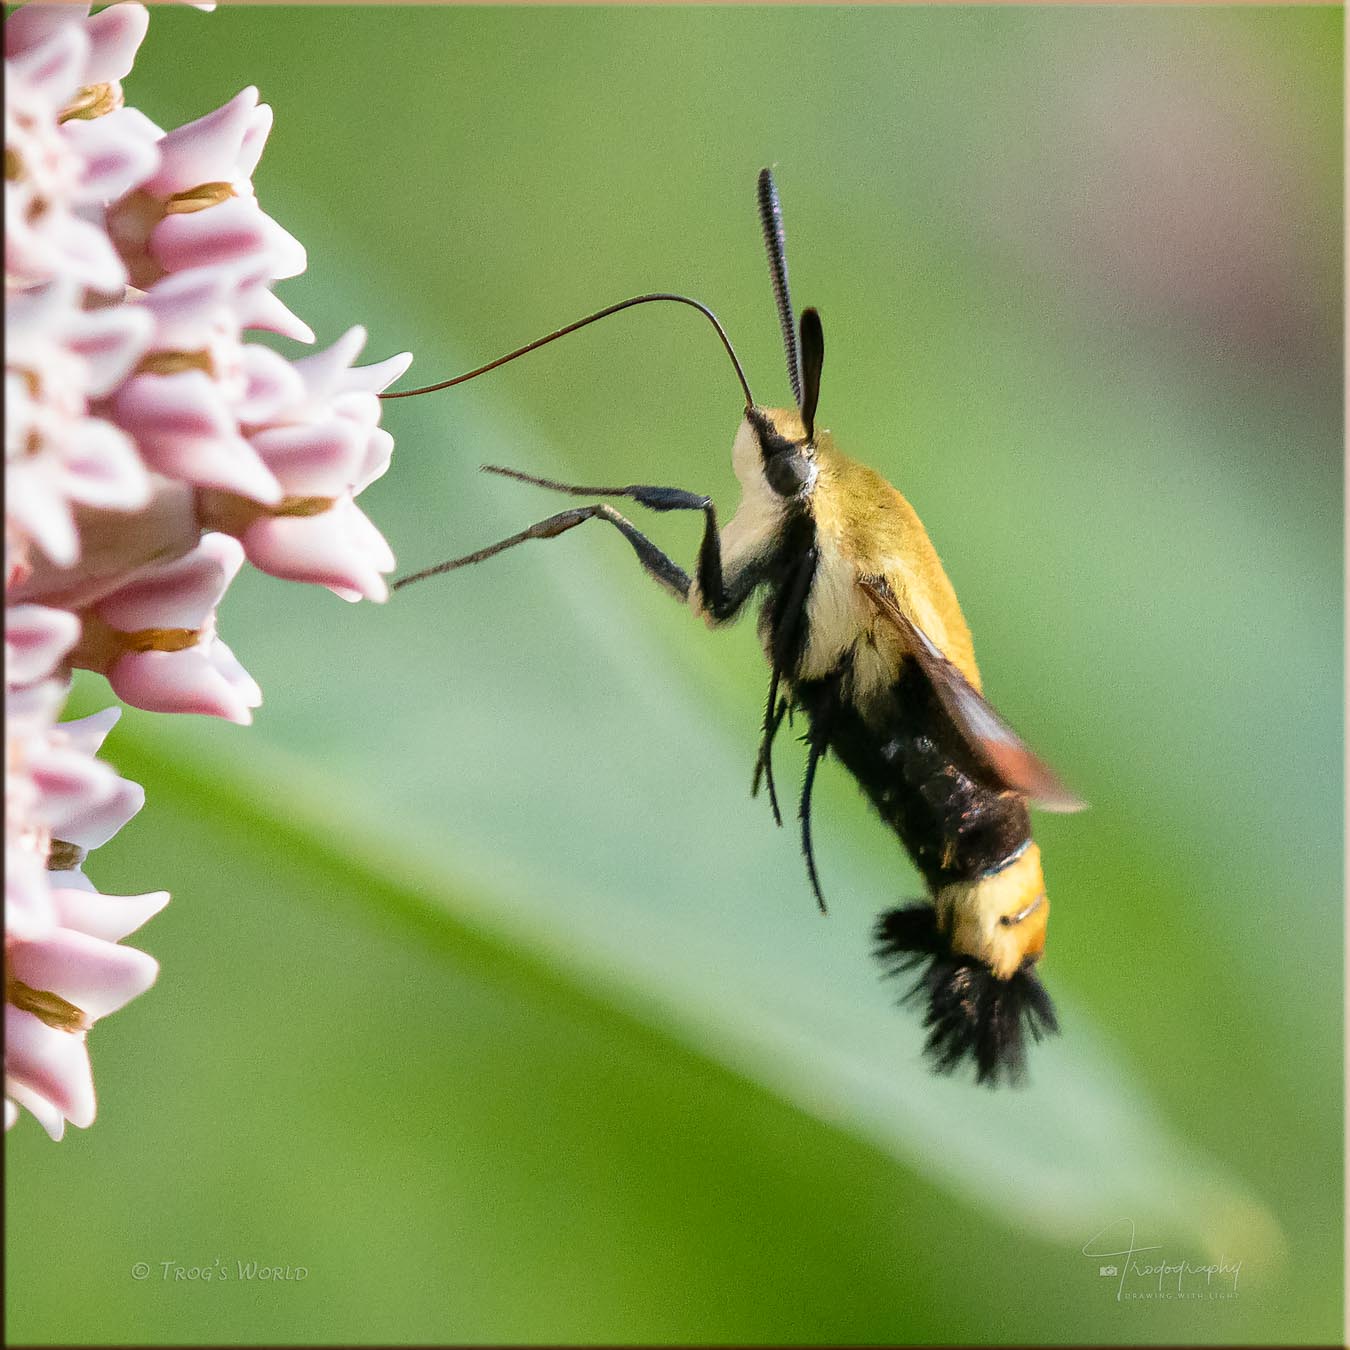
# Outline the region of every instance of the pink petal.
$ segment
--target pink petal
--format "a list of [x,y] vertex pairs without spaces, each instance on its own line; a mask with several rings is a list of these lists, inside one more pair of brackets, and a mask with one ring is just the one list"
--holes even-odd
[[198,268],[165,277],[156,282],[144,297],[142,304],[153,316],[160,346],[177,348],[195,345],[216,317],[217,311],[229,308],[240,277],[239,268],[226,265]]
[[258,97],[258,90],[250,85],[219,109],[169,132],[161,144],[161,165],[146,187],[154,196],[168,197],[206,183],[234,181],[238,176],[237,167],[241,146],[250,128]]
[[177,350],[221,347],[222,342],[234,351],[245,314],[257,308],[257,297],[265,295],[272,280],[274,261],[270,255],[262,254],[192,268],[160,277],[151,287],[141,303],[153,316],[156,331],[153,345],[158,349]]
[[379,427],[368,434],[364,459],[352,487],[353,495],[358,494],[384,474],[388,469],[394,444],[393,436]]
[[[57,919],[63,928],[72,929],[109,942],[116,942],[138,929],[167,905],[170,897],[168,892],[160,891],[138,896],[109,896],[86,890],[68,887],[57,887],[51,892]],[[64,874],[54,873],[54,881]]]
[[349,540],[379,572],[391,572],[396,567],[396,558],[382,534],[369,519],[349,498],[337,504],[332,510],[342,517]]
[[91,1023],[117,1010],[151,987],[158,973],[158,963],[146,953],[64,927],[41,941],[13,944],[7,953],[13,974],[32,989],[53,991],[85,1012]]
[[240,355],[246,382],[245,393],[235,406],[240,423],[249,426],[267,422],[304,397],[303,384],[289,362],[279,354],[258,344],[247,344],[242,347]]
[[4,53],[8,59],[33,50],[44,42],[58,29],[68,24],[85,27],[83,22],[88,12],[88,4],[37,3],[23,5],[11,14],[3,23]]
[[58,481],[61,490],[71,500],[91,506],[120,511],[134,511],[146,505],[150,499],[151,483],[132,439],[112,424],[96,418],[83,418],[72,427],[61,457]]
[[266,259],[271,277],[282,278],[302,273],[307,262],[303,245],[263,213],[254,199],[235,197],[199,211],[166,216],[151,232],[150,249],[160,265],[170,272],[253,259]]
[[230,686],[249,709],[262,705],[263,697],[261,688],[237,659],[229,646],[216,636],[205,648],[207,658],[214,669]]
[[302,243],[269,216],[263,216],[267,238],[267,249],[273,260],[273,270],[271,274],[274,279],[286,279],[302,274],[307,267],[307,253]]
[[249,441],[277,478],[287,496],[313,496],[336,497],[348,489],[360,466],[364,453],[363,439],[351,424],[331,418],[324,422],[270,427],[253,434]]
[[5,1122],[4,1127],[7,1132],[17,1120],[19,1115],[19,1108],[15,1102],[7,1097],[5,1101]]
[[69,816],[59,828],[53,823],[53,831],[59,837],[88,851],[100,847],[114,836],[144,806],[145,792],[140,785],[114,775],[115,785],[107,798],[88,804],[82,812]]
[[106,203],[122,196],[144,181],[154,171],[159,159],[156,145],[137,134],[140,124],[134,110],[120,109],[91,120],[75,119],[63,125],[62,134],[66,141],[85,161],[77,200],[82,203]]
[[114,773],[109,766],[77,752],[49,748],[40,752],[29,752],[29,768],[31,777],[41,795],[43,820],[62,838],[68,824],[81,818],[93,805],[106,801],[111,792]]
[[78,290],[67,278],[55,278],[46,284],[32,289],[17,291],[6,297],[6,321],[7,335],[24,343],[43,338],[60,327],[63,319],[76,309]]
[[7,523],[18,527],[59,567],[69,567],[77,561],[79,554],[79,540],[69,505],[57,488],[45,466],[36,460],[14,461],[7,466],[5,487]]
[[120,718],[122,710],[114,705],[79,719],[64,721],[57,724],[58,731],[72,748],[91,757],[97,754],[112,729]]
[[159,559],[180,557],[192,549],[200,539],[202,526],[196,511],[196,493],[191,485],[158,475],[152,475],[152,501],[130,521],[118,512],[92,512],[83,517],[81,537],[82,562],[74,569],[61,569],[38,559],[20,579],[11,584],[11,600],[34,600],[80,612],[126,584],[127,577]]
[[241,301],[237,311],[241,328],[272,332],[306,343],[311,343],[316,339],[313,330],[290,311],[288,307],[271,291],[261,290],[254,293],[247,302]]
[[292,363],[300,374],[311,397],[317,401],[326,400],[339,392],[353,360],[360,354],[367,338],[366,329],[356,324],[328,348],[296,360]]
[[62,657],[75,645],[80,633],[80,620],[69,611],[32,604],[7,606],[5,612],[5,655],[7,684],[14,685],[30,684],[51,674]]
[[[163,130],[139,109],[127,105],[106,116],[116,115],[124,135],[134,138],[153,148],[157,166],[159,153],[158,147],[165,134]],[[116,0],[120,6],[122,0]]]
[[343,388],[327,399],[327,406],[331,413],[364,432],[372,429],[379,425],[382,410],[379,396],[369,392]]
[[413,358],[411,353],[405,352],[367,366],[353,367],[347,372],[346,387],[378,394],[399,378],[410,366]]
[[43,232],[47,246],[69,279],[105,294],[120,293],[127,281],[127,274],[123,262],[103,229],[69,212],[53,212],[44,221]]
[[6,941],[38,939],[49,934],[57,923],[50,885],[51,874],[46,869],[43,858],[12,843],[6,850],[4,911]]
[[[61,870],[54,870],[48,873],[49,880],[52,886],[62,889],[95,895],[99,894],[98,889],[83,872],[80,864],[72,868]],[[55,910],[53,904],[53,915]]]
[[121,304],[89,311],[78,311],[78,321],[70,325],[65,337],[67,346],[85,360],[87,369],[86,391],[90,397],[102,397],[123,380],[150,345],[155,329],[154,318],[142,306]]
[[178,652],[130,652],[113,664],[107,674],[110,685],[118,696],[132,705],[152,711],[191,713],[220,717],[241,725],[249,725],[252,719],[247,693],[236,689],[198,647]]
[[206,623],[243,563],[243,550],[238,541],[223,534],[207,534],[191,553],[144,576],[97,603],[97,615],[118,631],[130,633],[149,628],[174,628],[199,629]]
[[312,517],[268,517],[255,522],[241,537],[248,559],[262,570],[281,578],[319,584],[379,601],[387,598],[387,586],[378,571],[353,542],[343,520],[337,515],[336,508]]
[[[17,79],[27,83],[33,92],[46,98],[55,109],[65,105],[81,86],[90,48],[90,41],[81,24],[65,22],[38,45],[15,55],[8,60],[7,83]],[[7,90],[7,102],[12,91]]]
[[96,1109],[92,1080],[84,1035],[54,1030],[30,1013],[5,1005],[5,1070],[7,1079],[11,1078],[45,1098],[74,1125],[84,1129],[93,1122]]
[[86,85],[121,80],[130,72],[138,49],[148,29],[149,13],[144,5],[136,3],[117,3],[109,6],[87,20],[85,27],[91,38],[91,51],[84,78]]
[[238,179],[250,179],[258,163],[273,125],[273,111],[269,105],[262,104],[254,108],[243,137],[236,160],[234,177]]
[[7,1079],[5,1090],[14,1101],[6,1100],[6,1129],[11,1123],[9,1107],[14,1106],[14,1118],[17,1118],[19,1105],[30,1111],[53,1141],[60,1141],[63,1136],[66,1121],[60,1110],[39,1093],[16,1081]]
[[51,729],[68,693],[69,684],[66,680],[54,678],[22,689],[7,687],[5,701],[7,735],[45,736]]
[[281,500],[280,485],[237,431],[237,424],[222,391],[201,371],[189,371],[171,375],[144,375],[133,378],[118,391],[113,404],[118,423],[134,435],[142,455],[152,467],[169,476],[202,486],[222,488],[270,505]]

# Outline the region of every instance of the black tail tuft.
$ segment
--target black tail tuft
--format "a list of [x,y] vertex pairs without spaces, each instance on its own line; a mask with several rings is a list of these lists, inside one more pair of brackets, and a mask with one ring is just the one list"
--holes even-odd
[[976,1064],[976,1082],[993,1087],[1002,1082],[1016,1083],[1025,1076],[1026,1032],[1036,1041],[1059,1030],[1050,996],[1029,965],[1006,980],[998,979],[987,966],[972,957],[952,952],[931,905],[917,904],[884,913],[877,922],[875,953],[892,974],[924,968],[902,1002],[927,999],[925,1050],[937,1072],[950,1074],[969,1058]]

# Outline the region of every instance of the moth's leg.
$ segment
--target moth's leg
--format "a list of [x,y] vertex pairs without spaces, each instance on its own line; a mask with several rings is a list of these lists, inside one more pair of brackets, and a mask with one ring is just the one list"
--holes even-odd
[[688,575],[624,517],[603,503],[556,514],[514,535],[465,556],[445,562],[399,579],[391,587],[395,590],[413,582],[482,561],[528,540],[554,538],[594,517],[614,524],[629,542],[643,567],[663,588],[682,601],[687,601],[691,583]]
[[827,907],[821,890],[814,855],[811,833],[811,800],[817,766],[826,753],[825,739],[814,726],[808,741],[808,759],[804,777],[798,815],[801,823],[801,842],[809,880],[821,913],[827,913]]
[[792,706],[790,698],[779,701],[778,692],[780,681],[785,671],[795,670],[805,638],[805,607],[818,560],[817,551],[813,546],[803,554],[797,571],[790,584],[779,591],[770,620],[772,672],[763,725],[763,731],[752,783],[752,796],[757,795],[762,772],[768,787],[770,802],[776,824],[782,824],[772,773],[772,745],[785,712],[791,720]]
[[776,667],[772,671],[762,730],[762,736],[754,769],[752,784],[752,797],[757,796],[762,778],[767,787],[770,804],[775,824],[781,827],[783,823],[774,781],[771,755],[773,742],[788,707],[788,699],[779,698],[778,691],[781,671]]
[[571,495],[625,497],[655,511],[698,510],[704,514],[704,531],[700,547],[697,572],[702,607],[715,622],[724,622],[741,608],[760,580],[758,572],[746,567],[732,578],[729,586],[724,579],[720,541],[715,508],[710,497],[679,489],[644,485],[629,485],[621,487],[599,487],[572,485],[498,466],[482,466],[486,471]]

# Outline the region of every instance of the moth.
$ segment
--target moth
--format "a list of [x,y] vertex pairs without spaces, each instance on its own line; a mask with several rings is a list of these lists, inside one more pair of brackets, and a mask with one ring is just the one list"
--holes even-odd
[[[806,765],[796,812],[809,883],[822,912],[826,909],[812,845],[812,794],[820,761],[831,754],[847,769],[906,850],[928,887],[925,899],[883,912],[875,926],[875,953],[888,970],[917,976],[905,999],[922,1004],[929,1061],[941,1073],[972,1062],[977,1082],[992,1085],[1023,1075],[1027,1040],[1058,1030],[1053,1005],[1035,970],[1044,950],[1050,906],[1027,807],[1074,812],[1084,805],[1029,748],[984,697],[971,635],[940,559],[912,505],[878,473],[845,455],[817,418],[824,354],[822,319],[812,307],[795,316],[789,289],[782,209],[771,171],[765,168],[758,177],[758,205],[795,407],[774,408],[758,405],[726,332],[710,308],[687,296],[655,292],[621,301],[450,380],[384,397],[407,397],[461,384],[599,320],[634,306],[662,302],[693,306],[711,323],[730,357],[744,395],[744,411],[731,451],[742,499],[724,527],[709,496],[663,486],[583,487],[496,466],[484,469],[563,494],[591,499],[477,551],[400,579],[395,589],[481,561],[529,540],[555,538],[590,520],[604,521],[623,534],[644,570],[658,585],[714,628],[730,623],[753,601],[759,601],[759,636],[771,671],[751,792],[766,788],[774,819],[783,822],[772,766],[774,740],[789,714],[805,719]],[[655,512],[701,512],[704,534],[691,575],[609,503],[617,498]]]

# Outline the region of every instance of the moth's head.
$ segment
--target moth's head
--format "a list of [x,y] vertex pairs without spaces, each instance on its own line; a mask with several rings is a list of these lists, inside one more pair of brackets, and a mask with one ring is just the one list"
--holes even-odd
[[795,498],[809,491],[814,484],[817,472],[813,446],[808,443],[800,412],[795,409],[768,409],[752,407],[747,409],[733,446],[733,465],[738,478],[746,490],[764,483],[773,496],[785,499]]
[[1025,1071],[1025,1040],[1058,1030],[1053,1005],[1034,969],[1044,949],[1049,906],[1036,845],[1031,843],[1011,862],[997,872],[970,882],[940,888],[933,905],[919,904],[887,912],[878,920],[876,955],[894,972],[922,969],[905,1001],[926,1000],[927,1053],[939,1072],[949,1073],[969,1059],[975,1063],[977,1082],[993,1085],[1004,1079],[1016,1082]]

